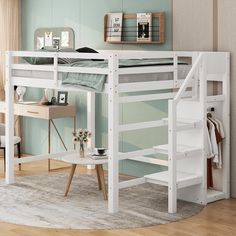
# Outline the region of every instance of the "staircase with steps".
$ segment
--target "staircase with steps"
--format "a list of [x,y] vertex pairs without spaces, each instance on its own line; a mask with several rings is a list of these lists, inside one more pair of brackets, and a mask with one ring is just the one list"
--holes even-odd
[[[191,191],[196,192],[196,189],[201,189],[203,184],[203,174],[201,166],[203,162],[204,155],[203,154],[203,148],[202,144],[199,140],[204,139],[203,129],[204,131],[203,122],[203,118],[198,115],[203,115],[203,111],[196,114],[198,119],[184,119],[182,118],[177,120],[174,132],[170,132],[169,127],[168,129],[170,133],[175,135],[174,139],[176,143],[175,152],[173,155],[173,158],[170,158],[171,144],[166,144],[155,146],[153,147],[155,154],[162,154],[167,155],[168,159],[164,166],[172,165],[175,170],[175,174],[171,177],[172,173],[171,174],[169,170],[153,174],[145,175],[146,182],[167,186],[169,190],[169,195],[174,195],[174,197],[169,196],[169,199],[174,199],[173,202],[175,203],[169,203],[169,212],[174,214],[177,210],[177,204],[178,192],[182,189],[185,193],[183,196],[187,194],[191,196]],[[200,101],[189,102],[182,101],[181,115],[185,114],[186,116],[190,116],[195,115],[195,113],[183,112],[183,106],[187,108],[190,106],[195,107],[197,110],[200,106]],[[164,122],[168,124],[169,120],[164,118]],[[174,168],[172,163],[172,161],[174,158]],[[192,167],[196,165],[196,170]],[[170,182],[173,182],[172,186],[171,186]],[[202,199],[201,200],[197,203],[201,203]],[[185,164],[182,166],[181,166],[183,162]],[[172,180],[174,175],[174,181]],[[198,137],[198,142],[196,139]],[[178,115],[178,109],[177,112]]]
[[206,78],[203,78],[204,72],[200,72],[198,92],[194,100],[186,99],[182,98],[182,95],[189,86],[196,69],[197,69],[202,62],[201,56],[199,56],[184,83],[177,93],[173,100],[169,100],[168,117],[162,120],[168,127],[168,144],[159,145],[153,147],[155,153],[167,155],[167,161],[164,166],[168,166],[168,170],[144,176],[146,182],[154,183],[168,187],[168,209],[169,213],[175,213],[177,210],[177,199],[188,200],[199,203],[204,203],[203,194],[204,184],[204,135],[205,112],[206,88]]

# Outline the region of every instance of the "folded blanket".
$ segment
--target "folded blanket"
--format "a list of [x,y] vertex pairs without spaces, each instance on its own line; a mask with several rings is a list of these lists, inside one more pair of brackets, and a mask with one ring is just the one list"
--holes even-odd
[[[96,91],[101,92],[103,89],[104,84],[106,79],[106,75],[99,74],[75,73],[69,72],[67,73],[63,73],[62,82],[62,84],[78,85],[88,87],[93,89]],[[92,60],[84,61],[85,60],[70,64],[70,66],[75,67],[87,67],[106,68],[107,66],[107,62],[103,61],[90,61]]]

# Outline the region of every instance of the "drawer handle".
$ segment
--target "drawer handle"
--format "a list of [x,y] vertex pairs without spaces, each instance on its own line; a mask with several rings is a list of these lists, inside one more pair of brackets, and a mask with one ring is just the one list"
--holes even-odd
[[27,111],[27,113],[38,114],[39,114],[39,112],[29,111]]

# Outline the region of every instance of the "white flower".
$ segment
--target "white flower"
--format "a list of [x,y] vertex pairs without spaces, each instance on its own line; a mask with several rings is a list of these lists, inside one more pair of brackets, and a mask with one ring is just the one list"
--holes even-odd
[[72,132],[73,136],[73,142],[79,142],[81,143],[86,142],[84,143],[88,142],[88,138],[91,137],[91,132],[90,132],[86,129],[78,129],[74,132]]

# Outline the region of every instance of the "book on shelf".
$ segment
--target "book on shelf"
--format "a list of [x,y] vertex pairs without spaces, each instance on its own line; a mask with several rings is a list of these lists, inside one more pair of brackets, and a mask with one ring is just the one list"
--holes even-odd
[[141,42],[145,41],[149,42],[152,41],[152,13],[137,13],[137,41],[141,41]]
[[119,42],[121,41],[122,31],[123,13],[109,13],[107,17],[107,30],[106,28],[107,34],[106,41]]

